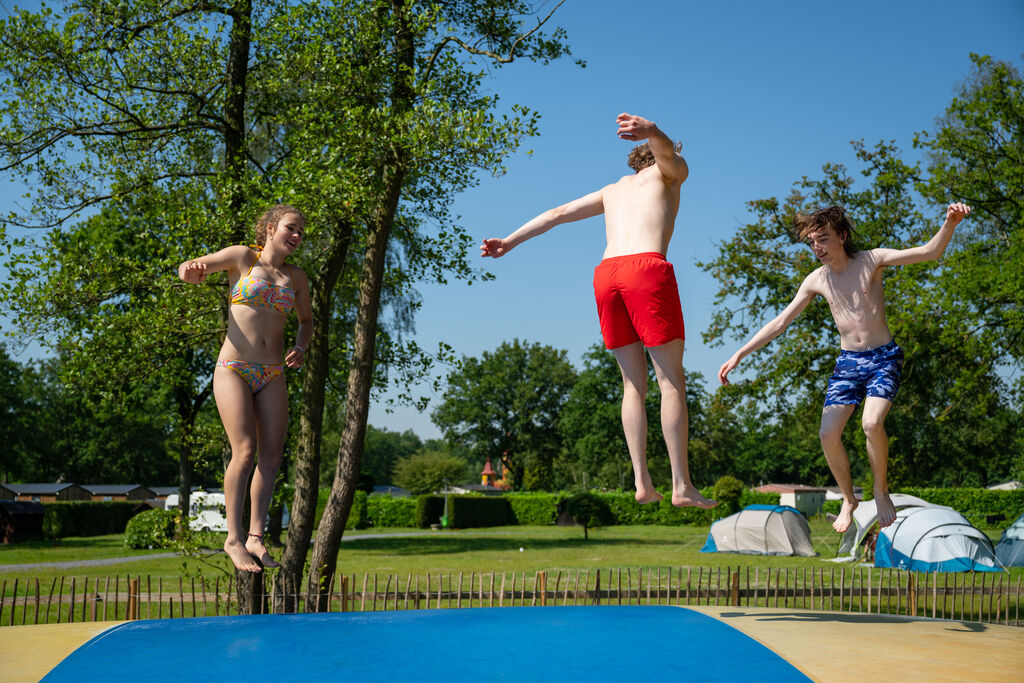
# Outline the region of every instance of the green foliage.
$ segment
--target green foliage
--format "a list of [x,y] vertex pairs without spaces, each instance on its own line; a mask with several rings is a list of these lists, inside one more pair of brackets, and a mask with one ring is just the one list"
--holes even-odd
[[740,510],[740,500],[745,489],[740,479],[727,475],[718,479],[715,483],[713,489],[713,498],[719,502],[720,512],[724,512],[726,516]]
[[370,495],[367,499],[366,511],[369,525],[373,527],[419,527],[417,516],[417,500],[413,497],[395,497],[388,495]]
[[585,539],[588,539],[588,529],[608,525],[614,518],[611,511],[605,501],[598,496],[590,492],[579,492],[566,499],[565,503],[567,512],[577,523],[583,527]]
[[565,494],[541,492],[532,492],[514,493],[510,492],[503,495],[509,504],[511,512],[510,523],[520,525],[553,525],[557,522],[558,503]]
[[429,493],[443,489],[447,485],[454,485],[464,483],[468,473],[468,462],[457,456],[436,451],[424,451],[399,459],[395,467],[393,478],[397,485],[408,490],[415,495]]
[[[458,529],[507,525],[513,523],[512,511],[507,500],[498,496],[484,496],[454,495],[448,497],[448,511],[449,527]],[[426,528],[439,522],[445,506],[445,498],[441,496],[425,496],[419,496],[417,503],[417,516],[418,526]]]
[[377,485],[384,485],[391,484],[395,467],[401,459],[410,457],[423,448],[423,444],[419,437],[410,429],[400,433],[377,428],[372,425],[367,425],[361,464],[364,470],[368,471],[373,477]]
[[995,525],[1001,528],[1011,525],[1024,511],[1024,489],[1019,489],[1007,491],[976,488],[930,488],[904,487],[897,492],[915,496],[934,504],[948,506],[966,516],[976,525],[980,523],[988,526],[984,519],[988,516],[1002,515],[1006,518]]
[[[512,343],[505,342],[492,352],[484,352],[480,358],[463,357],[458,369],[448,375],[448,386],[441,404],[433,411],[432,418],[450,443],[468,448],[479,462],[490,458],[495,465],[501,463],[516,490],[546,488],[552,485],[550,479],[551,463],[560,450],[560,441],[556,426],[559,412],[575,380],[575,371],[567,359],[565,351],[535,343],[531,344],[515,339]],[[525,477],[528,470],[532,473],[529,482]]]
[[44,505],[43,533],[46,537],[56,539],[67,537],[97,536],[124,532],[127,523],[134,515],[139,502],[125,501],[76,501],[49,503]]
[[151,509],[140,513],[129,520],[124,530],[125,534],[125,546],[135,549],[171,547],[175,539],[175,531],[177,523],[177,515],[173,510]]
[[[354,493],[352,505],[345,528],[346,530],[363,529],[369,526],[367,506],[368,495],[363,491],[359,490]],[[331,494],[331,489],[319,489],[314,521],[314,528],[318,527],[328,500]]]

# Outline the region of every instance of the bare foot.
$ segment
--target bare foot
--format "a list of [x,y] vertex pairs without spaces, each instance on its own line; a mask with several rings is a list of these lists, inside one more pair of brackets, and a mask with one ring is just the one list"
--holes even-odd
[[240,571],[254,572],[255,573],[262,571],[261,567],[253,558],[245,545],[237,542],[233,542],[225,541],[224,550],[227,554],[236,568]]
[[663,496],[653,488],[645,492],[638,488],[635,497],[636,501],[640,504],[646,504],[656,502],[663,500]]
[[874,491],[875,496],[874,498],[876,505],[878,523],[880,527],[885,527],[890,525],[896,520],[896,510],[887,490],[882,492]]
[[273,560],[263,543],[263,536],[249,533],[244,547],[248,553],[258,558],[265,568],[279,568],[281,564]]
[[707,498],[702,495],[697,488],[692,487],[685,487],[680,491],[673,491],[671,502],[675,507],[697,507],[705,509],[709,509],[718,505],[718,502]]
[[853,511],[857,508],[858,504],[856,500],[849,502],[844,499],[839,513],[832,525],[835,531],[843,534],[850,527],[853,521]]

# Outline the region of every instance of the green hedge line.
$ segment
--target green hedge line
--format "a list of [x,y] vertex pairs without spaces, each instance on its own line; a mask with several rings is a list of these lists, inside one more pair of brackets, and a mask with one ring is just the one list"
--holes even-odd
[[[345,530],[363,529],[369,526],[367,514],[367,495],[364,491],[358,490],[355,493],[352,505],[346,525]],[[328,487],[319,489],[314,525],[314,528],[318,528],[328,499],[332,490]]]
[[[933,504],[948,506],[964,515],[976,526],[999,529],[1009,527],[1024,511],[1024,489],[1009,491],[996,491],[972,488],[936,488],[910,487],[893,492],[916,496]],[[842,501],[825,501],[823,513],[838,514]],[[988,523],[987,518],[1003,514],[1005,520]]]
[[367,516],[369,525],[375,527],[418,527],[417,510],[417,499],[413,497],[393,497],[389,495],[370,495],[367,500]]
[[[514,523],[509,501],[502,496],[449,495],[448,500],[448,528],[468,528],[510,525]],[[417,499],[417,525],[421,528],[428,528],[432,524],[438,523],[445,510],[445,496],[423,495]]]
[[135,515],[135,508],[139,505],[139,501],[70,501],[44,504],[43,533],[47,538],[82,537],[124,533],[129,520]]

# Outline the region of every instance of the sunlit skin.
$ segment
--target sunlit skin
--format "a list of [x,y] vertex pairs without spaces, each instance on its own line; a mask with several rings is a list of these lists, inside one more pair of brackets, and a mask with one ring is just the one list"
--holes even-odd
[[[886,321],[882,274],[882,268],[939,259],[943,255],[955,228],[972,210],[962,202],[948,205],[944,224],[925,245],[901,250],[879,248],[847,255],[840,238],[831,227],[808,235],[806,242],[822,265],[803,280],[794,299],[778,316],[763,327],[720,368],[718,376],[722,384],[729,384],[728,375],[743,358],[779,336],[817,295],[824,297],[828,303],[840,337],[841,348],[850,351],[870,350],[891,342],[893,338]],[[826,459],[843,497],[841,510],[832,527],[841,533],[850,527],[857,504],[850,473],[849,458],[841,439],[842,431],[857,405],[828,405],[823,410],[819,436]],[[896,513],[889,494],[887,479],[888,439],[883,424],[893,402],[876,396],[866,396],[862,421],[873,478],[873,490],[880,526],[887,526],[895,520]]]
[[[688,167],[683,157],[675,152],[673,142],[654,123],[635,115],[623,113],[616,118],[618,138],[626,140],[647,140],[655,157],[653,164],[583,197],[540,214],[503,239],[491,238],[483,240],[480,256],[497,258],[503,256],[516,246],[558,225],[604,214],[607,242],[604,258],[648,252],[666,253],[673,231],[680,198],[680,189],[688,174]],[[661,421],[669,454],[673,481],[672,505],[712,507],[717,503],[702,496],[690,478],[688,467],[688,418],[685,399],[685,380],[682,361],[685,340],[678,338],[668,343],[646,349],[652,360],[661,392]],[[654,487],[646,463],[647,418],[644,403],[647,387],[647,362],[642,341],[612,349],[622,373],[624,394],[621,412],[624,431],[633,466],[637,501],[641,503],[655,502],[663,498]]]
[[[262,541],[262,531],[273,492],[275,478],[281,464],[288,421],[287,387],[284,374],[277,375],[255,394],[244,380],[232,369],[216,366],[213,376],[213,390],[219,413],[231,446],[232,456],[225,472],[224,485],[228,534],[223,548],[237,569],[256,573],[262,569],[252,556],[256,556],[265,567],[277,567]],[[230,290],[244,273],[251,271],[252,277],[295,289],[293,306],[299,322],[294,345],[286,351],[283,347],[287,315],[273,309],[234,304],[229,307],[227,333],[217,360],[237,360],[265,364],[284,364],[291,368],[300,368],[305,361],[305,351],[312,337],[312,318],[307,277],[301,269],[284,262],[301,244],[305,228],[304,220],[297,213],[285,213],[275,225],[268,225],[266,243],[260,253],[240,244],[182,263],[179,267],[180,279],[193,284],[202,283],[211,272],[227,271]],[[251,512],[248,527],[243,524],[243,509],[247,483],[251,474]]]

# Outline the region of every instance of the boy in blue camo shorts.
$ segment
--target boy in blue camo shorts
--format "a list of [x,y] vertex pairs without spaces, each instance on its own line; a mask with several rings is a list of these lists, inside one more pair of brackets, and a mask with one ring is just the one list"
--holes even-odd
[[728,384],[728,373],[736,367],[742,358],[779,336],[816,295],[822,295],[828,303],[840,335],[841,351],[828,384],[819,435],[827,461],[843,496],[842,508],[832,527],[841,534],[850,526],[857,501],[853,489],[848,456],[841,440],[842,431],[857,406],[863,402],[862,426],[866,436],[867,450],[873,477],[873,489],[880,526],[887,526],[895,520],[896,512],[889,495],[887,480],[888,438],[883,424],[898,391],[904,354],[894,340],[886,322],[882,278],[883,267],[935,260],[941,257],[952,236],[953,230],[971,210],[966,204],[954,203],[947,208],[945,221],[937,233],[925,245],[901,250],[879,248],[860,252],[852,245],[850,224],[842,207],[834,206],[795,219],[796,236],[808,244],[822,265],[805,278],[792,302],[777,317],[762,328],[721,367],[718,377],[723,384]]

